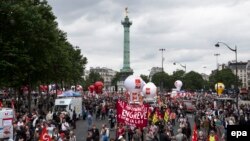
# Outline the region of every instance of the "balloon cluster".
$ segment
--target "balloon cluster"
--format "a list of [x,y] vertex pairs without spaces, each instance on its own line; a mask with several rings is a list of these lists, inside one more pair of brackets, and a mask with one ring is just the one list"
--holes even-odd
[[136,101],[142,102],[143,100],[143,98],[150,99],[154,99],[157,93],[157,88],[154,83],[150,82],[149,82],[146,84],[141,77],[132,75],[130,75],[125,79],[124,84],[125,87],[130,96],[130,102],[138,102]]
[[103,86],[104,86],[103,82],[99,81],[96,81],[96,82],[88,87],[89,92],[91,93],[95,92],[97,94],[101,94],[102,92]]

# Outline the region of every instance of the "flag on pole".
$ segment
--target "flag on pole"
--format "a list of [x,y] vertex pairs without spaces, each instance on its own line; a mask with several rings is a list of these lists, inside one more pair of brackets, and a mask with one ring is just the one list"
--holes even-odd
[[159,119],[157,112],[155,112],[153,116],[152,122],[155,124]]
[[165,112],[164,117],[165,122],[168,122],[169,120],[169,116],[170,114],[168,108]]
[[40,134],[39,141],[52,141],[51,137],[49,136],[47,130],[45,126],[42,130],[42,133]]
[[152,120],[154,124],[159,121],[160,116],[161,116],[159,112],[159,110],[160,109],[156,108],[154,113],[153,118]]
[[195,122],[194,124],[192,137],[192,141],[197,141],[198,140],[198,136],[196,124]]

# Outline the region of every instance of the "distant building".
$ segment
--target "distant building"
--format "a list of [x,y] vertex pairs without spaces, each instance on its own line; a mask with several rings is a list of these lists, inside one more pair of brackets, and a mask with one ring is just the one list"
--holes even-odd
[[162,67],[152,67],[150,71],[149,78],[150,82],[151,80],[153,75],[159,72],[162,72]]
[[247,86],[246,89],[247,87],[249,91],[250,89],[250,60],[248,60],[246,67],[247,80],[246,81]]
[[[90,67],[90,68],[89,72],[93,72],[101,74],[100,75],[104,80],[104,89],[109,91],[113,91],[114,89],[114,85],[113,87],[111,83],[112,81],[112,80],[114,77],[116,73],[117,72],[113,70],[105,67],[99,67],[93,68],[95,67]],[[87,73],[89,74],[88,71]]]
[[[249,88],[249,80],[250,75],[247,75],[248,72],[250,72],[250,60],[247,62],[239,62],[237,63],[237,67],[238,69],[237,74],[239,78],[242,83],[242,86],[239,88]],[[228,68],[232,70],[232,71],[236,76],[236,63],[234,62],[229,62],[228,64]]]
[[205,74],[206,73],[201,73],[201,75],[203,79],[204,80],[209,81],[209,75]]

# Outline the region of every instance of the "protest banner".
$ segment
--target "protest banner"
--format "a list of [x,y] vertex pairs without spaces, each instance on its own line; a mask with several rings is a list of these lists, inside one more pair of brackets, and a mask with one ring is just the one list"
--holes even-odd
[[122,101],[117,101],[117,121],[120,123],[125,123],[123,124],[128,125],[136,127],[142,128],[147,126],[148,118],[147,120],[149,106],[148,104],[138,105],[131,105],[126,102]]

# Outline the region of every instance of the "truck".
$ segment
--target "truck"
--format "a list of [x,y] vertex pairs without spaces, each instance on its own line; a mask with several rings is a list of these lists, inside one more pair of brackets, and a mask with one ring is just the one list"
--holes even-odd
[[2,108],[1,106],[0,111],[0,140],[4,140],[13,139],[13,124],[12,124],[14,120],[14,110],[11,108]]
[[64,112],[68,114],[70,118],[71,119],[72,119],[73,113],[74,110],[76,113],[76,118],[79,119],[82,115],[82,97],[61,97],[63,98],[59,98],[55,99],[55,105],[53,111],[53,113]]

